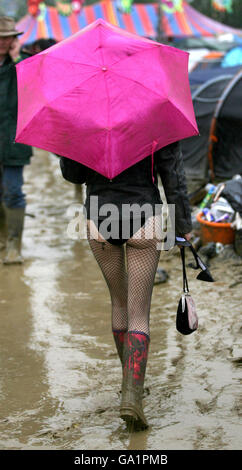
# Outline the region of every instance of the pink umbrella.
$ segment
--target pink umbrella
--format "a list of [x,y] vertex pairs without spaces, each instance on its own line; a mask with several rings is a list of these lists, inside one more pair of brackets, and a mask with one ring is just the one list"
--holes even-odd
[[18,64],[17,69],[19,103],[16,142],[28,144],[65,156],[82,163],[107,177],[112,178],[153,152],[175,141],[198,134],[191,96],[188,77],[188,53],[132,34],[99,19],[79,32],[58,44]]

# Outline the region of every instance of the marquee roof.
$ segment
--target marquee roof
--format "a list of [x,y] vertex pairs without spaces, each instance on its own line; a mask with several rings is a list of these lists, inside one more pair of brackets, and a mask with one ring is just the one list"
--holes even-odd
[[[64,16],[58,13],[57,9],[53,7],[46,7],[43,11],[39,18],[35,18],[28,14],[20,20],[17,25],[18,29],[25,32],[20,38],[22,44],[28,44],[40,38],[45,38],[49,37],[54,38],[58,41],[63,40],[97,19],[102,18],[111,23],[138,35],[154,38],[154,40],[157,36],[158,22],[158,4],[133,4],[129,15],[120,12],[116,1],[106,0],[99,3],[83,7],[80,14],[73,13],[69,16]],[[183,12],[167,13],[163,11],[162,20],[162,28],[164,36],[173,37],[191,37],[212,36],[225,33],[242,34],[242,30],[234,29],[213,20],[203,15],[184,1],[184,7]]]

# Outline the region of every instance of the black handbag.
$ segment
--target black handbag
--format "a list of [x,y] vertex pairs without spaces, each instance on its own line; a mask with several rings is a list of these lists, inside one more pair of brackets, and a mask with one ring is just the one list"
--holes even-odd
[[181,257],[182,261],[183,277],[183,293],[179,301],[176,318],[176,327],[179,332],[185,335],[188,335],[194,332],[198,327],[198,318],[195,303],[189,292],[188,283],[186,274],[185,257],[185,250],[187,246],[190,249],[193,255],[196,262],[195,267],[192,263],[188,265],[194,269],[199,269],[202,271],[198,274],[197,279],[208,282],[214,282],[214,280],[206,265],[203,262],[190,242],[185,239],[181,237],[176,237],[176,243],[180,248]]
[[60,158],[60,167],[62,174],[63,178],[68,181],[75,184],[82,184],[86,182],[87,168],[86,166],[80,163],[63,156],[59,156]]
[[188,283],[186,274],[185,261],[185,246],[180,247],[181,253],[183,272],[183,293],[179,301],[176,318],[176,327],[179,332],[185,335],[188,335],[195,331],[198,327],[198,316],[197,316],[195,303],[189,292]]

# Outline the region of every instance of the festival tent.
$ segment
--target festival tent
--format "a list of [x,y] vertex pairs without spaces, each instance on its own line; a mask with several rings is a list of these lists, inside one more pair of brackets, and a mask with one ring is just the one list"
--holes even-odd
[[[195,64],[193,64],[192,70],[190,67],[190,72],[198,71],[202,71],[206,69],[216,68],[219,67],[226,68],[242,66],[242,45],[237,45],[230,48],[227,52],[215,51],[210,51],[201,55]],[[194,55],[196,58],[196,48],[189,56]]]
[[[42,4],[41,11],[38,17],[27,15],[20,20],[17,25],[17,29],[25,32],[20,38],[21,44],[29,44],[40,38],[53,38],[59,41],[68,37],[99,18],[101,18],[130,32],[143,36],[152,38],[156,38],[160,29],[163,36],[171,38],[200,37],[210,37],[216,35],[227,33],[242,35],[242,30],[235,29],[215,21],[207,17],[196,10],[185,1],[183,5],[183,11],[177,11],[173,13],[162,12],[162,15],[158,10],[158,3],[140,4],[136,3],[132,4],[131,13],[122,13],[116,1],[106,0],[101,2],[83,7],[79,14],[73,12],[68,16],[59,13],[57,8],[53,7],[48,7]],[[157,26],[161,20],[161,28]]]
[[242,127],[242,69],[229,83],[223,92],[217,105],[211,125],[209,143],[209,165],[212,178],[221,179],[227,179],[231,178],[236,174],[242,174],[242,135],[241,131]]
[[241,65],[242,67],[242,45],[238,45],[234,47],[227,51],[221,63],[221,66],[225,68],[233,66]]
[[221,66],[208,68],[204,70],[195,70],[190,72],[189,77],[190,85],[192,92],[196,89],[201,85],[205,83],[209,80],[213,79],[222,75],[228,75],[228,74],[232,76],[236,75],[242,68],[242,65],[230,67],[223,68]]
[[[194,64],[192,69],[190,69],[190,72],[194,71],[198,72],[199,71],[207,70],[213,68],[219,67],[223,59],[224,55],[224,53],[219,51],[209,51],[200,57],[198,61]],[[194,54],[196,54],[196,50],[195,49]]]
[[211,124],[217,104],[225,88],[233,77],[233,74],[224,71],[224,74],[206,81],[206,83],[198,86],[192,93],[193,104],[200,135],[185,139],[181,142],[183,154],[185,171],[188,180],[200,182],[208,181],[209,177],[208,171],[209,165],[208,159],[209,143],[209,137]]

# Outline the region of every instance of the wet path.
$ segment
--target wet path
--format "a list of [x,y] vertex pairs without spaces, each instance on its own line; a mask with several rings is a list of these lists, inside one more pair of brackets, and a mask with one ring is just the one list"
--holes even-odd
[[225,262],[214,260],[211,267],[217,285],[196,281],[194,271],[189,271],[190,288],[196,303],[200,322],[199,331],[188,337],[183,337],[175,330],[175,315],[182,284],[180,260],[175,254],[162,253],[160,265],[169,272],[169,282],[154,286],[151,316],[151,341],[146,383],[150,393],[145,400],[145,410],[151,427],[146,431],[129,435],[119,417],[121,369],[111,334],[109,295],[86,240],[76,241],[67,238],[66,231],[70,218],[70,207],[77,199],[72,185],[64,181],[60,174],[57,158],[42,152],[36,152],[31,165],[25,169],[25,187],[28,202],[23,244],[23,254],[26,260],[24,266],[0,267],[0,449],[142,449],[146,450],[173,449],[241,449],[241,366],[242,362],[241,339],[242,328],[241,305],[242,260],[230,259]]

